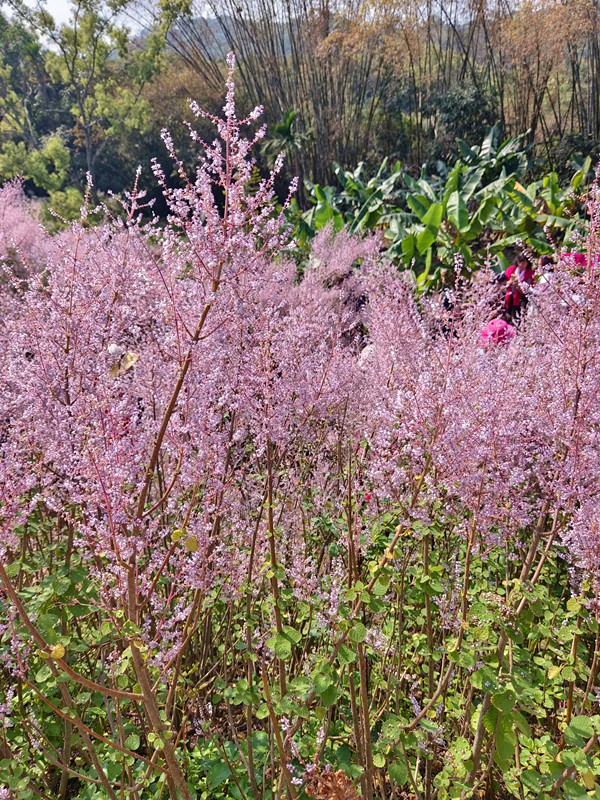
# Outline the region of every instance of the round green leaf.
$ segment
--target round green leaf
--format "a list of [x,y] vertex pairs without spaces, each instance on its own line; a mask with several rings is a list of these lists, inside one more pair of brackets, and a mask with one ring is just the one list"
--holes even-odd
[[582,715],[573,718],[570,723],[569,728],[575,733],[585,739],[593,737],[594,732],[592,722],[587,716]]
[[363,623],[357,622],[349,632],[349,637],[351,641],[357,644],[365,641],[367,632],[365,627]]
[[324,706],[327,707],[332,705],[336,702],[338,695],[336,687],[333,683],[324,690],[324,691],[320,693],[321,700]]
[[511,690],[507,690],[502,692],[492,695],[492,704],[499,710],[506,713],[511,711],[514,707],[516,702],[516,695],[514,691]]
[[390,764],[388,768],[388,773],[391,780],[392,781],[397,784],[402,785],[406,783],[408,779],[408,770],[404,761],[402,760],[396,760]]
[[259,719],[264,719],[269,716],[269,712],[268,707],[267,705],[263,703],[258,708],[255,713],[255,716]]
[[140,738],[138,734],[133,733],[126,738],[124,743],[127,748],[134,751],[137,750],[140,745]]
[[286,660],[291,656],[292,646],[290,641],[284,634],[279,634],[274,638],[273,648],[276,655],[282,660]]
[[43,683],[51,677],[52,673],[48,666],[44,665],[37,672],[35,678],[37,683]]

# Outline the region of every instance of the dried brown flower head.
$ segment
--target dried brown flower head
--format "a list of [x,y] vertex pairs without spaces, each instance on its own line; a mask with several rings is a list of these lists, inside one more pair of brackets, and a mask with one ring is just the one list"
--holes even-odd
[[360,800],[360,797],[350,779],[340,770],[334,772],[328,771],[314,776],[306,787],[306,794],[316,800]]

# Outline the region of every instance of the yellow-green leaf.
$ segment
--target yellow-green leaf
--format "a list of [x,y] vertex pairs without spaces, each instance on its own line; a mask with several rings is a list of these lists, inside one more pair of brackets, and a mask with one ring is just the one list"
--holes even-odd
[[62,644],[58,644],[51,648],[50,657],[55,660],[63,658],[66,652],[64,647]]
[[560,675],[564,665],[559,665],[561,666],[552,666],[548,671],[548,677],[549,679],[553,679]]

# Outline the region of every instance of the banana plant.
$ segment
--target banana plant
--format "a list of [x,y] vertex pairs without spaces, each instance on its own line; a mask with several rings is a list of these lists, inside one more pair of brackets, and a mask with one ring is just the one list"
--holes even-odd
[[353,171],[344,170],[338,163],[334,163],[334,171],[343,191],[338,195],[338,202],[344,209],[345,215],[350,218],[349,228],[353,233],[376,228],[388,207],[400,204],[404,199],[406,192],[399,187],[402,177],[401,162],[396,162],[392,167],[388,169],[388,159],[385,158],[374,176],[368,180],[365,175],[365,162],[360,162],[357,168]]
[[366,178],[365,162],[361,162],[353,171],[343,169],[339,164],[334,163],[334,171],[341,190],[306,181],[304,186],[312,208],[302,213],[297,204],[292,204],[291,211],[296,227],[297,238],[302,245],[319,230],[330,223],[336,232],[346,224],[352,232],[359,233],[376,228],[389,207],[401,203],[406,193],[399,185],[403,176],[400,162],[396,162],[390,170],[388,162],[385,158],[374,177]]
[[525,143],[528,132],[509,138],[498,145],[499,133],[499,127],[495,125],[488,129],[480,146],[470,146],[461,139],[456,140],[461,160],[469,166],[483,167],[485,180],[497,177],[512,175],[523,178],[529,167],[529,155],[534,145]]
[[[386,236],[390,242],[389,255],[400,260],[406,268],[412,268],[417,275],[417,285],[425,290],[440,278],[441,269],[452,268],[455,253],[461,254],[466,264],[472,265],[474,260],[472,243],[476,243],[498,207],[498,198],[491,193],[478,196],[484,169],[480,166],[469,167],[459,160],[448,174],[444,184],[439,184],[437,193],[424,177],[415,180],[408,175],[403,176],[411,193],[407,197],[407,203],[412,212],[412,216],[402,213],[391,213],[384,218],[387,225]],[[512,181],[511,177],[503,179],[503,184]]]
[[385,159],[376,174],[369,178],[363,161],[353,171],[334,164],[338,187],[327,187],[305,182],[311,206],[306,212],[293,203],[290,212],[298,243],[303,246],[324,226],[331,225],[336,232],[346,225],[351,232],[361,233],[375,229],[383,230],[388,247],[387,253],[401,268],[414,270],[419,288],[426,290],[454,269],[454,255],[461,254],[468,269],[476,269],[479,254],[491,254],[503,262],[503,250],[521,241],[541,253],[551,251],[548,233],[568,245],[574,230],[582,225],[577,194],[591,174],[591,159],[582,160],[568,187],[561,187],[556,173],[549,173],[540,180],[525,184],[530,146],[524,144],[524,134],[498,144],[498,130],[492,127],[479,147],[471,147],[458,141],[461,157],[451,168],[443,161],[424,165],[417,178],[403,170],[398,162],[391,167]]
[[572,236],[575,230],[580,231],[586,225],[585,220],[579,212],[580,199],[578,195],[584,184],[591,176],[591,158],[587,158],[573,176],[568,186],[561,188],[557,174],[553,172],[547,174],[540,180],[524,185],[517,180],[507,189],[499,207],[499,214],[495,222],[495,228],[503,233],[503,242],[505,246],[521,239],[540,252],[547,252],[551,249],[548,234],[554,239],[558,238],[567,246],[573,245]]
[[330,224],[335,232],[339,232],[347,224],[347,220],[339,208],[336,193],[333,187],[323,187],[305,180],[305,185],[312,207],[305,213],[299,206],[295,197],[292,200],[289,207],[288,217],[294,226],[295,239],[298,245],[302,248],[306,247],[317,231]]
[[297,130],[295,123],[300,116],[300,111],[293,109],[289,109],[284,113],[280,122],[273,125],[264,141],[261,149],[269,164],[273,165],[276,158],[282,152],[292,161],[294,154],[303,150],[306,145],[312,141],[313,137],[312,131]]

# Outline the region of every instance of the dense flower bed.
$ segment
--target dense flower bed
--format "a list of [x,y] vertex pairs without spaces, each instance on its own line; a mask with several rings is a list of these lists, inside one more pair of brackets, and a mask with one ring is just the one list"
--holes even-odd
[[[485,274],[457,288],[449,313],[435,296],[417,298],[410,283],[381,257],[379,240],[323,231],[315,240],[304,278],[298,281],[283,220],[273,209],[272,177],[250,192],[251,144],[241,133],[260,113],[238,122],[230,74],[225,112],[191,182],[164,134],[179,180],[177,189],[155,164],[170,211],[167,227],[142,219],[143,198],[133,191],[121,217],[92,227],[83,220],[52,240],[12,201],[2,223],[0,530],[2,733],[0,771],[6,797],[152,798],[287,797],[419,797],[596,795],[598,714],[600,303],[597,259],[557,255],[556,269],[530,294],[528,313],[513,338],[482,343],[481,332],[494,314],[494,288]],[[598,204],[596,187],[590,196],[590,254],[597,252]]]

